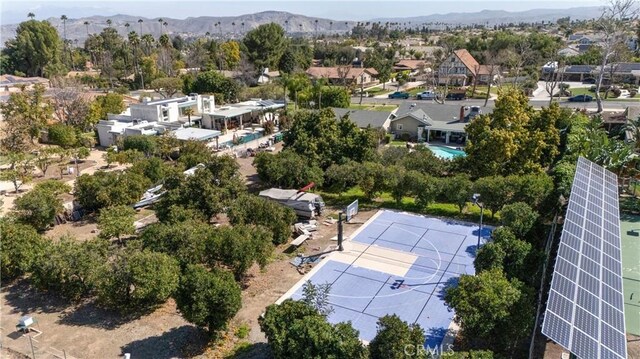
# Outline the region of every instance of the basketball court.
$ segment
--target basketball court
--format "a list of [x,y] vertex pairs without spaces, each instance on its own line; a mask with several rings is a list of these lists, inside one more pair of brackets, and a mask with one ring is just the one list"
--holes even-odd
[[[359,332],[362,340],[369,342],[375,337],[378,318],[388,314],[395,314],[408,323],[417,323],[424,329],[427,336],[424,344],[432,348],[441,344],[452,323],[454,313],[447,308],[443,298],[446,288],[456,283],[460,274],[474,274],[473,262],[478,238],[478,225],[387,210],[380,210],[356,231],[344,243],[344,251],[331,253],[315,267],[280,299],[278,303],[288,298],[300,299],[302,295],[302,286],[308,280],[316,284],[331,283],[329,301],[335,311],[327,317],[331,323],[350,321]],[[483,244],[489,237],[491,229],[485,226],[481,235]]]
[[627,333],[636,335],[640,335],[640,260],[638,259],[640,255],[640,216],[634,216],[621,213],[620,222],[622,245],[621,249],[622,257],[622,264],[623,282],[625,321]]

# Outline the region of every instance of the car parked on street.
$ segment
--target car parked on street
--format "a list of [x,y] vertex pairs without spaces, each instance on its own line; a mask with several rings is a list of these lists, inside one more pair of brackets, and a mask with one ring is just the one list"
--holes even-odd
[[446,99],[449,100],[464,100],[466,97],[466,93],[464,92],[451,92],[446,95]]
[[416,99],[421,100],[431,100],[436,99],[436,95],[435,92],[431,91],[423,91],[425,92],[421,92],[416,95]]
[[398,91],[397,91],[388,95],[388,98],[391,99],[408,99],[410,96],[410,94],[406,92]]
[[568,98],[568,101],[571,102],[591,102],[593,99],[593,97],[588,95],[578,95]]

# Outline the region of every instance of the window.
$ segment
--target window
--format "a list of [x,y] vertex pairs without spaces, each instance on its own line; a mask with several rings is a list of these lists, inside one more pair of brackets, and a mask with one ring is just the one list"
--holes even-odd
[[397,124],[396,125],[396,130],[403,130],[403,125],[399,123]]

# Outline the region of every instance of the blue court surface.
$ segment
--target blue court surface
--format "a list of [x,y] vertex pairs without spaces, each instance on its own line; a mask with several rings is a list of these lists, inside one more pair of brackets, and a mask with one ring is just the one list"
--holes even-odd
[[[381,210],[351,235],[351,239],[345,243],[345,252],[332,252],[288,292],[281,300],[287,298],[300,299],[302,295],[302,285],[308,280],[316,284],[331,283],[329,301],[335,311],[327,317],[331,323],[350,321],[359,332],[362,340],[369,342],[376,336],[378,318],[388,314],[395,314],[408,323],[418,323],[426,332],[425,344],[432,348],[441,344],[455,313],[447,307],[443,299],[446,287],[456,284],[460,274],[474,274],[473,262],[478,238],[478,225],[387,210]],[[489,237],[492,229],[485,227],[482,232],[483,244]]]

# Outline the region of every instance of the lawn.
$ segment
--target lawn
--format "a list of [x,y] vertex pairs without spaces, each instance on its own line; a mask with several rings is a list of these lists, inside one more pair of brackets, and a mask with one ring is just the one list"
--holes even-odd
[[[569,88],[570,92],[571,90],[572,96],[583,95],[588,95],[594,97],[594,102],[595,100],[595,94],[593,91],[589,91],[589,87],[585,88],[581,88]],[[603,100],[607,101],[636,101],[640,100],[640,95],[636,94],[636,96],[632,98],[618,98],[610,97]]]
[[[363,192],[356,186],[341,194],[324,191],[319,191],[327,205],[334,206],[345,206],[358,199],[360,209],[372,209],[387,208],[440,217],[453,218],[470,222],[479,222],[480,216],[480,208],[468,202],[461,214],[456,204],[451,203],[437,202],[431,204],[426,208],[421,208],[415,204],[415,199],[411,197],[404,197],[399,205],[388,192],[384,192],[372,201],[366,199]],[[495,225],[499,224],[500,216],[498,212],[492,220],[489,210],[485,211],[483,222],[487,224],[491,224]]]
[[372,104],[361,104],[363,105],[356,104],[352,104],[348,107],[351,109],[358,110],[383,111],[390,112],[396,109],[398,107],[395,105],[389,105],[370,103]]

